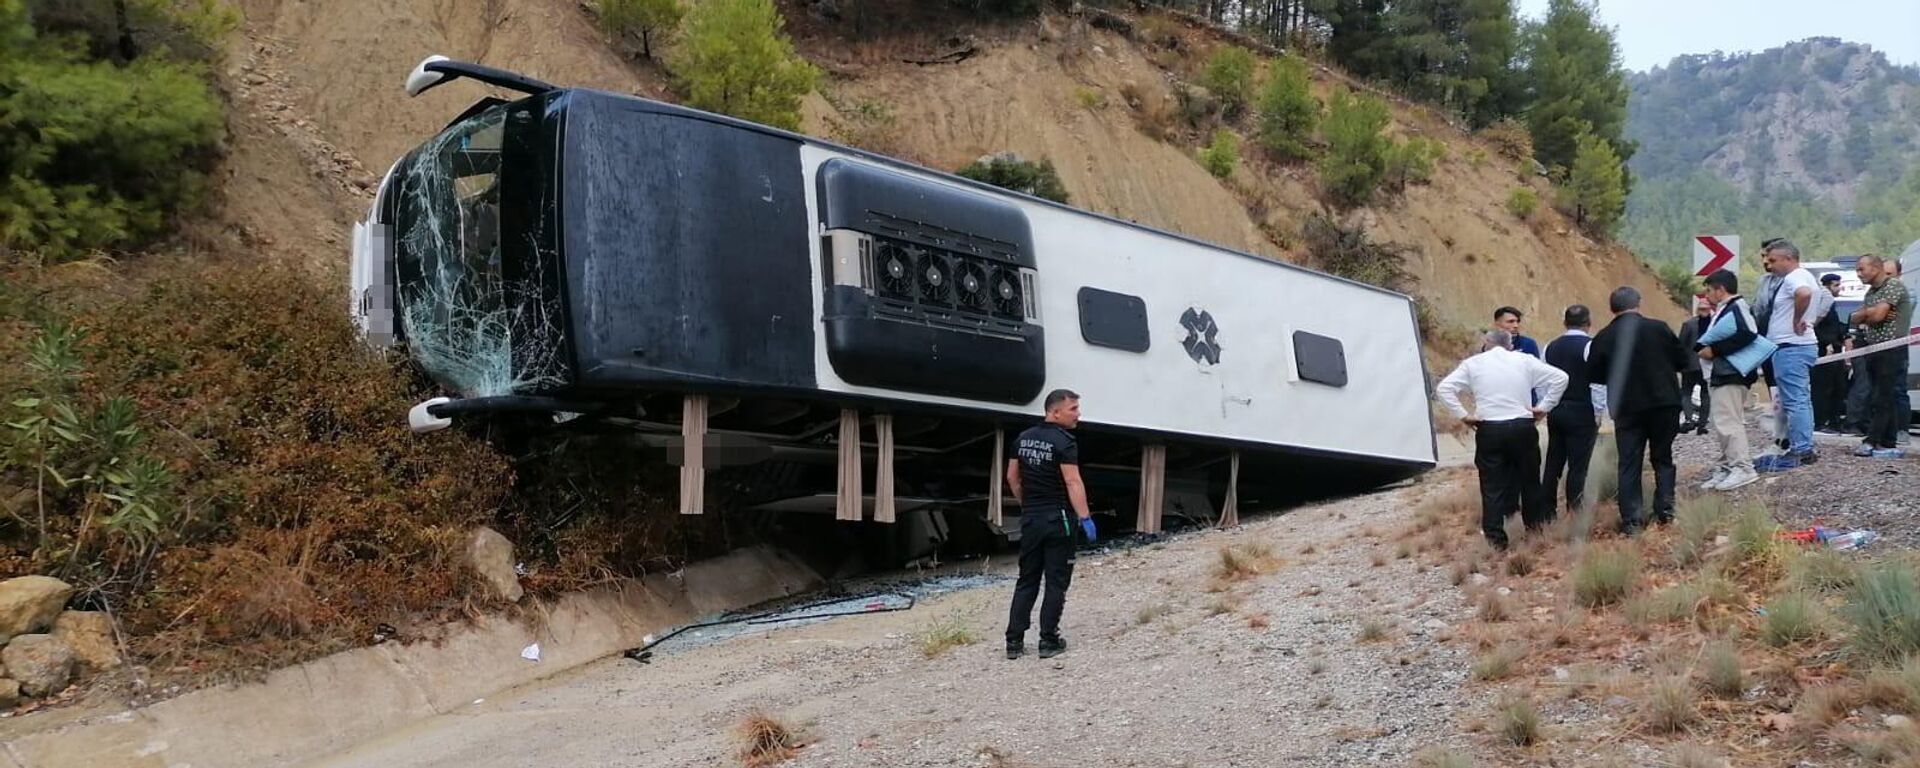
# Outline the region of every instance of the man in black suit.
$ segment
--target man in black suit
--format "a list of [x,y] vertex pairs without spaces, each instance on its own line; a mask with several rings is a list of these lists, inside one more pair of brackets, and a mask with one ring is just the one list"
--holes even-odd
[[1662,524],[1672,521],[1676,473],[1671,450],[1679,425],[1680,396],[1678,384],[1679,373],[1694,362],[1668,324],[1640,314],[1641,296],[1634,288],[1623,286],[1612,292],[1608,303],[1616,318],[1595,338],[1588,356],[1588,376],[1606,384],[1610,409],[1615,424],[1618,455],[1620,530],[1630,536],[1645,526],[1641,514],[1643,457],[1650,457],[1655,476],[1654,521]]
[[1561,478],[1565,476],[1565,496],[1568,511],[1576,511],[1580,508],[1592,451],[1597,437],[1599,413],[1605,401],[1596,399],[1593,390],[1597,388],[1588,373],[1587,358],[1591,343],[1591,312],[1586,306],[1577,304],[1566,308],[1563,315],[1564,334],[1549,343],[1544,352],[1545,362],[1566,373],[1569,379],[1564,395],[1548,414],[1548,444],[1542,491],[1551,507]]

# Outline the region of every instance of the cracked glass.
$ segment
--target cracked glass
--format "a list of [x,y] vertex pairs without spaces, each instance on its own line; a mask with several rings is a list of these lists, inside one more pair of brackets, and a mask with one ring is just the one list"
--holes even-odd
[[[556,374],[559,338],[539,270],[544,263],[529,227],[524,249],[506,248],[502,219],[503,197],[503,155],[510,105],[493,106],[453,125],[408,157],[402,168],[400,213],[396,228],[400,318],[410,357],[438,382],[466,397],[488,397],[530,392],[562,383]],[[544,204],[531,215],[546,216]]]

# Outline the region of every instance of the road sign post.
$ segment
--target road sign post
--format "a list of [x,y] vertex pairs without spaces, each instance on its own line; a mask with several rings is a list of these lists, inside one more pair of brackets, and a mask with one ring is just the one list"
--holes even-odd
[[1738,256],[1741,241],[1737,235],[1719,235],[1717,236],[1695,236],[1693,244],[1693,264],[1695,277],[1704,277],[1720,269],[1728,269],[1738,274],[1740,270]]

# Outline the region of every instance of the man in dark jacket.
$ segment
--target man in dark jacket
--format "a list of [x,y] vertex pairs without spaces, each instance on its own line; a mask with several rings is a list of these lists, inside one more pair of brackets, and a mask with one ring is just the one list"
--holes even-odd
[[[1711,415],[1711,396],[1705,380],[1703,365],[1690,365],[1681,372],[1681,385],[1682,431],[1696,430],[1698,434],[1705,434]],[[1706,331],[1714,316],[1714,306],[1703,297],[1695,297],[1695,316],[1682,323],[1678,333],[1683,349],[1692,349],[1697,339]]]
[[1593,380],[1605,382],[1616,432],[1618,455],[1620,530],[1630,536],[1645,527],[1641,514],[1643,458],[1651,458],[1655,476],[1654,522],[1671,522],[1674,506],[1675,467],[1672,455],[1673,441],[1678,431],[1680,400],[1678,381],[1680,370],[1694,363],[1669,325],[1640,314],[1641,296],[1636,289],[1624,285],[1610,294],[1609,305],[1616,318],[1596,336],[1589,354],[1588,371]]
[[[1817,430],[1835,433],[1842,431],[1848,391],[1847,366],[1842,363],[1815,366],[1812,376],[1814,420]],[[1836,302],[1816,323],[1814,329],[1818,346],[1817,355],[1824,356],[1841,352],[1847,333],[1847,326],[1840,313]],[[1838,296],[1842,279],[1839,273],[1831,272],[1820,277],[1821,287],[1834,297]]]
[[1548,445],[1541,492],[1548,507],[1553,507],[1560,480],[1564,473],[1567,510],[1575,513],[1581,506],[1587,473],[1598,431],[1598,419],[1604,400],[1597,401],[1593,391],[1596,387],[1587,370],[1587,358],[1591,343],[1591,312],[1586,306],[1576,304],[1566,308],[1563,315],[1564,334],[1549,343],[1544,352],[1545,362],[1566,373],[1569,379],[1564,395],[1548,415]]

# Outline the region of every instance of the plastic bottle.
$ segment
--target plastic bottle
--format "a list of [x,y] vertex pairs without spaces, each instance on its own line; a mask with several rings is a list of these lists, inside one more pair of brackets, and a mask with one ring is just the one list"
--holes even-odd
[[1867,545],[1878,538],[1878,534],[1870,530],[1857,530],[1829,538],[1827,542],[1832,549],[1839,550],[1851,550]]

